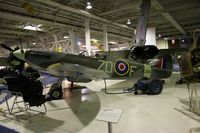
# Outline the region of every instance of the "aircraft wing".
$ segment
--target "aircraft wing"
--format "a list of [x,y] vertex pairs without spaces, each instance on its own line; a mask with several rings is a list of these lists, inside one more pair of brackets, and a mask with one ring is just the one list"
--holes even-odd
[[38,70],[43,70],[48,72],[53,75],[58,76],[64,76],[70,78],[69,80],[77,82],[86,82],[97,79],[102,78],[109,78],[108,74],[98,69],[102,64],[103,63],[98,60],[90,57],[80,56],[82,55],[76,55],[65,53],[59,53],[51,51],[30,50],[26,52],[25,57],[26,62],[32,67]]
[[8,62],[8,57],[0,57],[0,66],[8,66],[9,65]]
[[63,62],[62,64],[60,63],[53,64],[47,67],[47,71],[52,74],[56,76],[65,76],[69,78],[67,79],[71,81],[82,82],[88,82],[92,80],[108,77],[107,78],[109,77],[105,72],[99,71],[95,69],[87,67],[77,64],[73,64],[65,62],[65,63]]

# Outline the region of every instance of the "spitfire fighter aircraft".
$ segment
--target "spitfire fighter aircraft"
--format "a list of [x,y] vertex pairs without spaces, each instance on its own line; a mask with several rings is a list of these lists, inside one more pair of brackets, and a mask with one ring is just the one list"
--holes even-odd
[[[58,83],[53,84],[49,92],[50,96],[54,99],[58,99],[62,97],[62,89],[61,84],[64,77],[66,77],[71,82],[73,87],[73,82],[89,82],[93,80],[102,79],[138,79],[144,77],[143,79],[148,79],[148,84],[145,85],[149,94],[157,94],[161,93],[163,83],[159,79],[163,78],[167,78],[171,75],[172,71],[172,59],[169,54],[165,54],[167,50],[158,50],[156,46],[150,45],[144,46],[146,35],[148,15],[150,7],[150,0],[143,0],[141,7],[142,15],[139,20],[138,23],[136,35],[136,46],[131,48],[130,50],[119,51],[101,52],[95,57],[87,57],[85,56],[66,53],[61,53],[52,51],[48,51],[28,49],[12,49],[4,45],[1,46],[10,51],[10,54],[8,58],[0,58],[1,65],[13,65],[18,67],[23,66],[24,61],[34,69],[40,71],[44,71],[56,76],[60,77]],[[139,85],[136,86],[139,87]]]
[[[23,50],[19,49],[11,52],[12,58],[4,59],[5,65],[9,62],[11,63],[13,62],[17,63],[18,62],[23,61],[30,65],[34,69],[41,71],[45,71],[55,76],[61,77],[60,82],[55,86],[58,86],[51,91],[52,97],[57,97],[52,92],[56,91],[57,95],[59,91],[59,97],[63,96],[62,95],[61,82],[65,76],[71,82],[89,82],[93,80],[102,79],[131,79],[135,78],[148,77],[152,82],[156,82],[156,84],[160,86],[163,84],[157,79],[164,78],[168,78],[171,74],[172,64],[172,60],[170,55],[165,55],[157,59],[148,60],[144,63],[140,61],[136,61],[129,57],[131,53],[124,54],[124,58],[119,58],[115,55],[111,55],[112,52],[102,55],[99,57],[95,58],[65,53],[60,53],[52,51],[34,50]],[[161,92],[160,87],[159,90],[151,90],[156,94]],[[152,51],[149,51],[145,54],[148,54],[148,52],[152,53]],[[147,47],[153,47],[152,45]],[[3,47],[6,48],[6,46]]]

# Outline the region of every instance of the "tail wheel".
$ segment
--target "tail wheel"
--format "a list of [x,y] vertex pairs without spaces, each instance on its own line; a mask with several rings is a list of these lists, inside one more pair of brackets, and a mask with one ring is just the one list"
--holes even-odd
[[149,83],[148,87],[148,91],[149,90],[147,94],[152,95],[157,95],[161,93],[163,88],[163,84],[161,80],[159,80],[155,79],[157,80],[153,80]]
[[57,87],[54,83],[51,87],[51,89],[49,91],[49,95],[50,99],[54,100],[61,99],[63,95],[62,88],[63,87]]

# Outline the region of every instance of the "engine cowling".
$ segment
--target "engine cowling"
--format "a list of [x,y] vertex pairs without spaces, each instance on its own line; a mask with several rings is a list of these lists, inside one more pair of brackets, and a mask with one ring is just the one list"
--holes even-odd
[[157,55],[159,51],[157,47],[153,45],[148,45],[144,46],[137,46],[131,50],[131,53],[132,57],[145,59],[149,59],[152,58]]

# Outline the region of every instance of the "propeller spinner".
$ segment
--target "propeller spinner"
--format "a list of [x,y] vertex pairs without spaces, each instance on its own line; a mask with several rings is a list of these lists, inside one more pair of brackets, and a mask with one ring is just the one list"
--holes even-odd
[[10,51],[9,58],[8,56],[7,62],[10,66],[14,66],[13,67],[21,72],[23,71],[24,67],[24,61],[25,63],[24,54],[25,56],[24,50],[22,50],[18,47],[17,47],[13,49],[11,49],[11,48],[7,46],[2,44],[1,46],[5,49],[9,51]]
[[[10,57],[12,57],[12,59],[11,60],[13,60],[14,57],[16,57],[17,59],[22,60],[24,61],[24,50],[19,48],[19,47],[16,47],[13,49],[3,44],[0,45],[5,49],[7,50],[10,51]],[[14,57],[13,57],[14,56]]]

